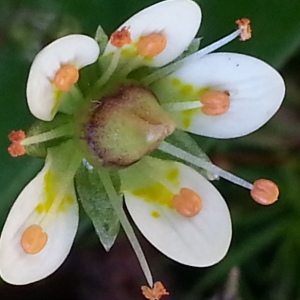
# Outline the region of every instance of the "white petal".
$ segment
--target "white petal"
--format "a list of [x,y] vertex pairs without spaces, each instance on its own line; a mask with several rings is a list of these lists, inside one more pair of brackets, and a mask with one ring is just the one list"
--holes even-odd
[[[155,32],[164,33],[167,39],[167,45],[164,51],[162,52],[149,62],[146,64],[158,67],[166,64],[170,62],[180,55],[189,45],[195,36],[199,28],[201,20],[201,11],[196,2],[189,0],[166,0],[153,5],[139,12],[133,16],[118,28],[128,27],[134,44],[141,37]],[[104,53],[109,53],[115,51],[116,48],[109,43]]]
[[230,94],[230,108],[225,114],[218,116],[209,116],[202,113],[200,109],[195,109],[189,114],[190,120],[184,125],[181,117],[177,114],[177,120],[181,120],[178,125],[183,129],[201,135],[218,138],[229,138],[241,136],[248,134],[256,130],[267,122],[276,112],[279,108],[284,97],[285,91],[285,86],[282,78],[277,71],[267,64],[260,60],[249,56],[233,53],[215,53],[207,55],[201,59],[190,64],[184,66],[169,77],[171,80],[175,78],[179,79],[184,84],[190,84],[195,89],[212,88],[213,90],[228,91]]
[[60,38],[47,46],[37,55],[31,67],[27,84],[27,99],[29,108],[33,115],[42,120],[49,121],[53,119],[59,105],[57,105],[60,97],[51,82],[54,78],[56,72],[60,69],[61,65],[70,64],[79,69],[96,61],[98,57],[100,49],[96,41],[88,36],[75,34]]
[[[128,210],[136,224],[146,238],[159,250],[167,256],[174,260],[187,265],[201,267],[208,266],[216,263],[222,259],[228,250],[231,238],[231,224],[229,212],[225,202],[219,192],[202,176],[192,169],[180,163],[163,161],[156,159],[151,159],[150,165],[154,168],[150,177],[145,180],[139,189],[124,190],[125,200]],[[162,203],[165,201],[169,204],[170,190],[173,194],[178,192],[182,186],[193,190],[202,198],[203,207],[199,214],[191,218],[183,217],[171,207]],[[161,182],[164,186],[168,185],[169,192],[166,192],[165,187],[161,189]],[[145,178],[145,173],[139,172],[140,176]],[[167,173],[161,172],[168,169]]]
[[[67,189],[62,191],[46,190],[45,185],[45,176],[51,172],[50,164],[47,163],[41,172],[26,186],[17,199],[10,212],[3,229],[0,241],[0,275],[6,282],[17,285],[22,285],[37,281],[46,277],[55,271],[63,262],[70,251],[78,225],[78,207],[73,185]],[[48,241],[44,248],[37,254],[26,254],[23,249],[20,242],[23,232],[30,226],[35,224],[40,225],[44,231],[48,236]],[[60,193],[60,198],[55,200],[51,206],[50,211],[38,211],[37,206],[43,202],[48,193],[54,193],[56,192]]]

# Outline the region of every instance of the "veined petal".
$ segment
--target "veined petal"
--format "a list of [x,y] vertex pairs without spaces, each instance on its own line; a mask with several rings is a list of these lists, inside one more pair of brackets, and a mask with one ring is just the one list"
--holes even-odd
[[43,279],[55,271],[62,263],[70,251],[78,225],[78,206],[72,180],[66,181],[58,176],[51,154],[48,154],[44,168],[39,173],[24,189],[18,197],[9,214],[3,229],[0,240],[0,277],[9,283],[17,285],[23,285]]
[[[280,106],[285,93],[285,86],[282,78],[279,73],[267,64],[260,60],[249,56],[233,53],[212,53],[190,64],[185,65],[171,75],[154,85],[153,89],[157,94],[160,100],[168,102],[174,102],[195,101],[200,100],[203,93],[210,90],[217,91],[228,92],[230,101],[229,110],[223,114],[215,116],[208,115],[203,113],[200,107],[194,109],[179,111],[172,113],[178,123],[178,127],[187,131],[206,136],[218,138],[231,138],[246,135],[256,130],[264,124],[273,116]],[[168,84],[169,94],[162,94],[162,85],[166,90],[166,84]]]
[[[168,257],[183,264],[201,267],[208,266],[216,263],[222,259],[228,250],[231,238],[231,224],[229,212],[225,202],[217,190],[201,175],[189,167],[177,162],[162,161],[158,159],[150,158],[146,158],[136,165],[129,171],[121,172],[122,192],[124,193],[126,205],[134,221],[145,237],[157,248]],[[202,200],[202,210],[195,217],[185,217],[179,214],[174,208],[172,202],[174,195],[178,194],[181,188],[187,188],[197,193]],[[133,183],[131,180],[135,173],[135,178],[140,177]]]
[[[135,48],[138,41],[142,36],[146,36],[152,33],[161,33],[166,36],[167,44],[164,50],[159,54],[151,59],[145,59],[144,64],[158,67],[162,66],[170,62],[180,55],[189,46],[196,34],[200,25],[201,19],[201,11],[196,2],[189,0],[166,0],[153,5],[137,13],[120,26],[118,30],[119,30],[125,27],[128,28],[131,34],[132,44],[124,46],[124,50],[128,49],[129,50],[133,47]],[[117,49],[109,43],[105,51],[106,54],[113,52]],[[129,51],[125,51],[124,54],[125,54]]]
[[97,60],[100,50],[96,40],[84,35],[75,34],[63,37],[53,42],[40,51],[34,60],[30,70],[27,85],[27,99],[29,108],[33,115],[42,120],[49,121],[53,119],[59,107],[62,92],[58,90],[52,82],[58,70],[64,65],[68,64],[73,66],[78,70],[83,67],[93,63]]

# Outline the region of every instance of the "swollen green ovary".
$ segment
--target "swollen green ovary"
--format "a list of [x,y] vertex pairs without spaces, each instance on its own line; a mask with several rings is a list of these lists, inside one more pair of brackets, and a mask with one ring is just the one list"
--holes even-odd
[[171,117],[161,107],[158,103],[154,94],[144,87],[131,85],[120,87],[118,91],[113,95],[102,98],[94,107],[83,124],[83,140],[88,153],[88,158],[94,163],[104,166],[121,168],[132,164],[147,154],[155,150],[165,138],[173,132],[175,128],[175,124]]

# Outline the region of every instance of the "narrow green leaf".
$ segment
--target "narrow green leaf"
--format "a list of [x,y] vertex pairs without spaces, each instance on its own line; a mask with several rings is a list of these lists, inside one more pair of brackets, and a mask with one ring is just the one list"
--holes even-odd
[[76,188],[78,195],[78,197],[82,204],[82,206],[87,214],[91,219],[97,234],[100,240],[106,251],[109,251],[114,243],[120,228],[119,221],[106,193],[103,185],[96,170],[90,166],[87,167],[82,164],[77,173],[75,178]]

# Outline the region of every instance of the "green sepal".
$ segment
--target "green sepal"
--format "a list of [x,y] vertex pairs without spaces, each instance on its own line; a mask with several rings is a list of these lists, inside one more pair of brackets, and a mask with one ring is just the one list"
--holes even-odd
[[[195,156],[207,162],[211,163],[210,159],[189,134],[183,131],[179,130],[175,130],[172,135],[168,136],[165,141],[181,149],[186,151]],[[191,167],[207,178],[209,180],[214,180],[218,178],[214,174],[185,161],[171,155],[163,152],[159,150],[157,150],[150,155],[156,157],[163,159],[175,160],[183,163]]]
[[[120,227],[118,218],[110,202],[104,187],[101,181],[98,173],[99,171],[86,163],[81,165],[76,174],[75,179],[75,183],[79,201],[80,201],[84,210],[91,220],[99,239],[107,252],[113,245],[118,234]],[[119,186],[120,184],[118,178],[112,175],[112,179],[115,185]]]
[[[58,113],[53,120],[49,122],[38,120],[35,121],[30,128],[26,131],[26,137],[36,136],[37,135],[54,129],[72,122],[73,118],[70,116],[62,113]],[[63,137],[57,138],[44,142],[29,145],[25,146],[26,154],[33,157],[41,158],[45,158],[47,153],[47,148],[56,146],[69,139],[69,137],[65,136]]]
[[101,26],[99,25],[96,32],[95,39],[97,42],[100,48],[100,55],[102,55],[104,51],[109,40],[108,36],[107,35]]
[[172,61],[171,65],[174,61],[178,61],[198,51],[200,46],[200,43],[202,38],[195,38],[190,44],[188,47],[176,60]]

